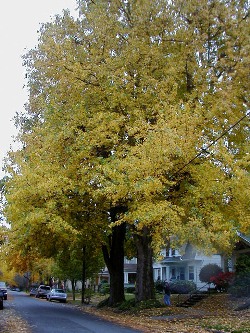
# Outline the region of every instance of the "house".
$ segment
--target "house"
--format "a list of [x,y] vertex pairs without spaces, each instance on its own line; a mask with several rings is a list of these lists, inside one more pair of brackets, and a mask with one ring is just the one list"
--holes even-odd
[[[229,268],[230,272],[234,270],[235,263],[240,254],[246,254],[250,256],[250,236],[248,236],[238,233],[239,240],[236,244],[231,258],[229,259],[220,254],[215,254],[208,256],[196,249],[189,243],[185,244],[182,248],[178,249],[166,248],[161,251],[161,259],[153,263],[153,271],[154,281],[160,280],[165,281],[186,280],[195,282],[197,289],[203,288],[204,283],[199,280],[199,273],[203,266],[210,264],[216,264],[224,270]],[[136,280],[137,260],[136,258],[128,259],[124,258],[124,282],[125,286],[134,285]],[[109,273],[106,267],[99,273],[96,283],[98,285],[101,281],[105,281],[109,282]],[[76,286],[81,289],[81,284]]]
[[[160,280],[165,281],[185,280],[192,281],[195,283],[198,289],[204,287],[204,282],[199,281],[199,274],[202,267],[208,264],[216,264],[223,268],[224,266],[224,258],[219,254],[214,254],[210,256],[205,256],[202,252],[195,249],[192,245],[188,243],[179,250],[168,248],[162,249],[160,257],[163,258],[153,263],[153,273],[154,281]],[[124,258],[124,285],[134,285],[136,280],[137,258],[128,259]],[[104,278],[109,282],[109,274],[106,267],[99,275],[99,279],[101,282]]]
[[161,255],[162,259],[154,263],[153,267],[154,273],[154,280],[172,281],[179,280],[184,280],[193,281],[196,285],[198,289],[203,287],[204,283],[199,280],[199,274],[202,267],[208,264],[216,264],[221,267],[223,267],[223,257],[219,254],[215,254],[208,256],[197,250],[189,243],[182,248],[178,250],[173,249],[169,248],[162,250]]
[[232,267],[233,271],[237,260],[240,255],[244,254],[250,256],[250,235],[245,235],[239,232],[237,233],[238,237],[238,241],[235,245],[232,255],[231,263]]
[[130,285],[130,284],[134,285],[136,280],[137,261],[137,259],[135,258],[129,259],[131,260],[125,258],[124,261],[124,284],[126,285]]
[[[223,268],[224,266],[224,257],[219,254],[214,254],[210,256],[205,256],[202,252],[195,249],[192,245],[188,243],[178,250],[170,248],[166,248],[161,251],[161,259],[153,263],[153,273],[154,281],[160,280],[165,281],[165,280],[169,281],[184,280],[193,281],[196,285],[198,289],[202,288],[205,284],[199,280],[199,274],[202,267],[208,264],[216,264]],[[137,260],[136,258],[128,259],[124,258],[124,287],[134,285],[136,280]],[[109,283],[110,279],[107,267],[104,267],[98,275],[98,281],[96,281],[96,285],[105,280]],[[76,288],[81,290],[81,284],[79,281]],[[71,290],[71,285],[68,280],[67,287]]]

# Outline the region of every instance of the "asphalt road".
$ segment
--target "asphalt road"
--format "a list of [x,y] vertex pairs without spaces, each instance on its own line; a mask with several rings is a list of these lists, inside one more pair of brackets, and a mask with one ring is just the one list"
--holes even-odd
[[139,333],[140,331],[116,325],[92,315],[82,312],[72,305],[55,302],[49,302],[44,299],[37,299],[22,292],[9,292],[14,299],[6,301],[4,306],[14,308],[23,319],[27,321],[30,326],[33,333]]

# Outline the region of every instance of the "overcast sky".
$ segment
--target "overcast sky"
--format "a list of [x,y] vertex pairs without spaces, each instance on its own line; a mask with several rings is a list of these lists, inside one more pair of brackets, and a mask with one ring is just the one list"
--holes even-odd
[[12,140],[15,133],[13,118],[16,112],[24,110],[23,106],[27,100],[27,93],[23,87],[25,83],[25,70],[22,64],[21,56],[37,44],[38,37],[38,33],[41,23],[47,22],[51,20],[55,14],[61,14],[63,9],[70,9],[71,13],[75,15],[76,0],[5,0],[1,2],[0,21],[0,97],[0,179],[5,175],[2,170],[3,164],[3,159],[10,147],[16,147]]

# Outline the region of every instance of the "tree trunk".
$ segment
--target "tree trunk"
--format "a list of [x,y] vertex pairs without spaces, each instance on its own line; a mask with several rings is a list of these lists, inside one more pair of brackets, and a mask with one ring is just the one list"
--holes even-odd
[[72,288],[72,296],[74,302],[76,298],[75,297],[75,279],[73,279],[71,280]]
[[[109,249],[105,244],[102,248],[104,259],[108,269],[110,276],[110,290],[109,305],[114,306],[119,303],[123,302],[125,300],[124,289],[124,244],[126,229],[125,222],[123,224],[113,227],[111,235],[109,241],[110,239]],[[111,220],[114,221],[117,214],[119,208],[114,208],[111,212]]]
[[82,286],[81,299],[81,303],[84,304],[85,294],[85,288],[86,272],[86,247],[84,244],[82,251],[83,251],[82,264]]
[[155,299],[154,285],[153,276],[153,252],[151,244],[152,240],[150,233],[148,228],[144,227],[141,234],[136,236],[137,260],[137,264],[136,287],[136,301],[138,302],[147,300],[151,299]]

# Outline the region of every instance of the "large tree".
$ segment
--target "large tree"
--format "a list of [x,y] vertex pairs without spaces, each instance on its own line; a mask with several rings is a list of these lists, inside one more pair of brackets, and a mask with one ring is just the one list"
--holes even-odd
[[[86,233],[96,231],[100,235],[105,259],[111,275],[111,290],[110,305],[124,300],[122,281],[123,244],[126,230],[137,247],[138,269],[136,288],[137,300],[153,298],[152,256],[167,239],[183,242],[188,240],[211,251],[228,249],[236,228],[247,232],[249,227],[249,208],[245,194],[249,180],[249,164],[247,152],[249,145],[248,119],[249,101],[248,77],[249,59],[248,10],[247,1],[174,1],[126,0],[100,1],[80,1],[80,18],[75,20],[67,13],[42,27],[38,47],[30,51],[24,59],[28,74],[30,95],[26,118],[21,127],[24,149],[14,161],[18,166],[10,183],[8,217],[13,223],[24,209],[23,219],[34,232],[38,219],[48,221],[47,225],[58,240],[63,242],[65,229],[71,235],[83,228]],[[29,183],[32,178],[31,193],[21,187],[14,198],[15,188]],[[29,204],[24,208],[20,202],[27,196]],[[36,179],[39,184],[40,195],[36,195]],[[81,219],[75,225],[73,215]]]

